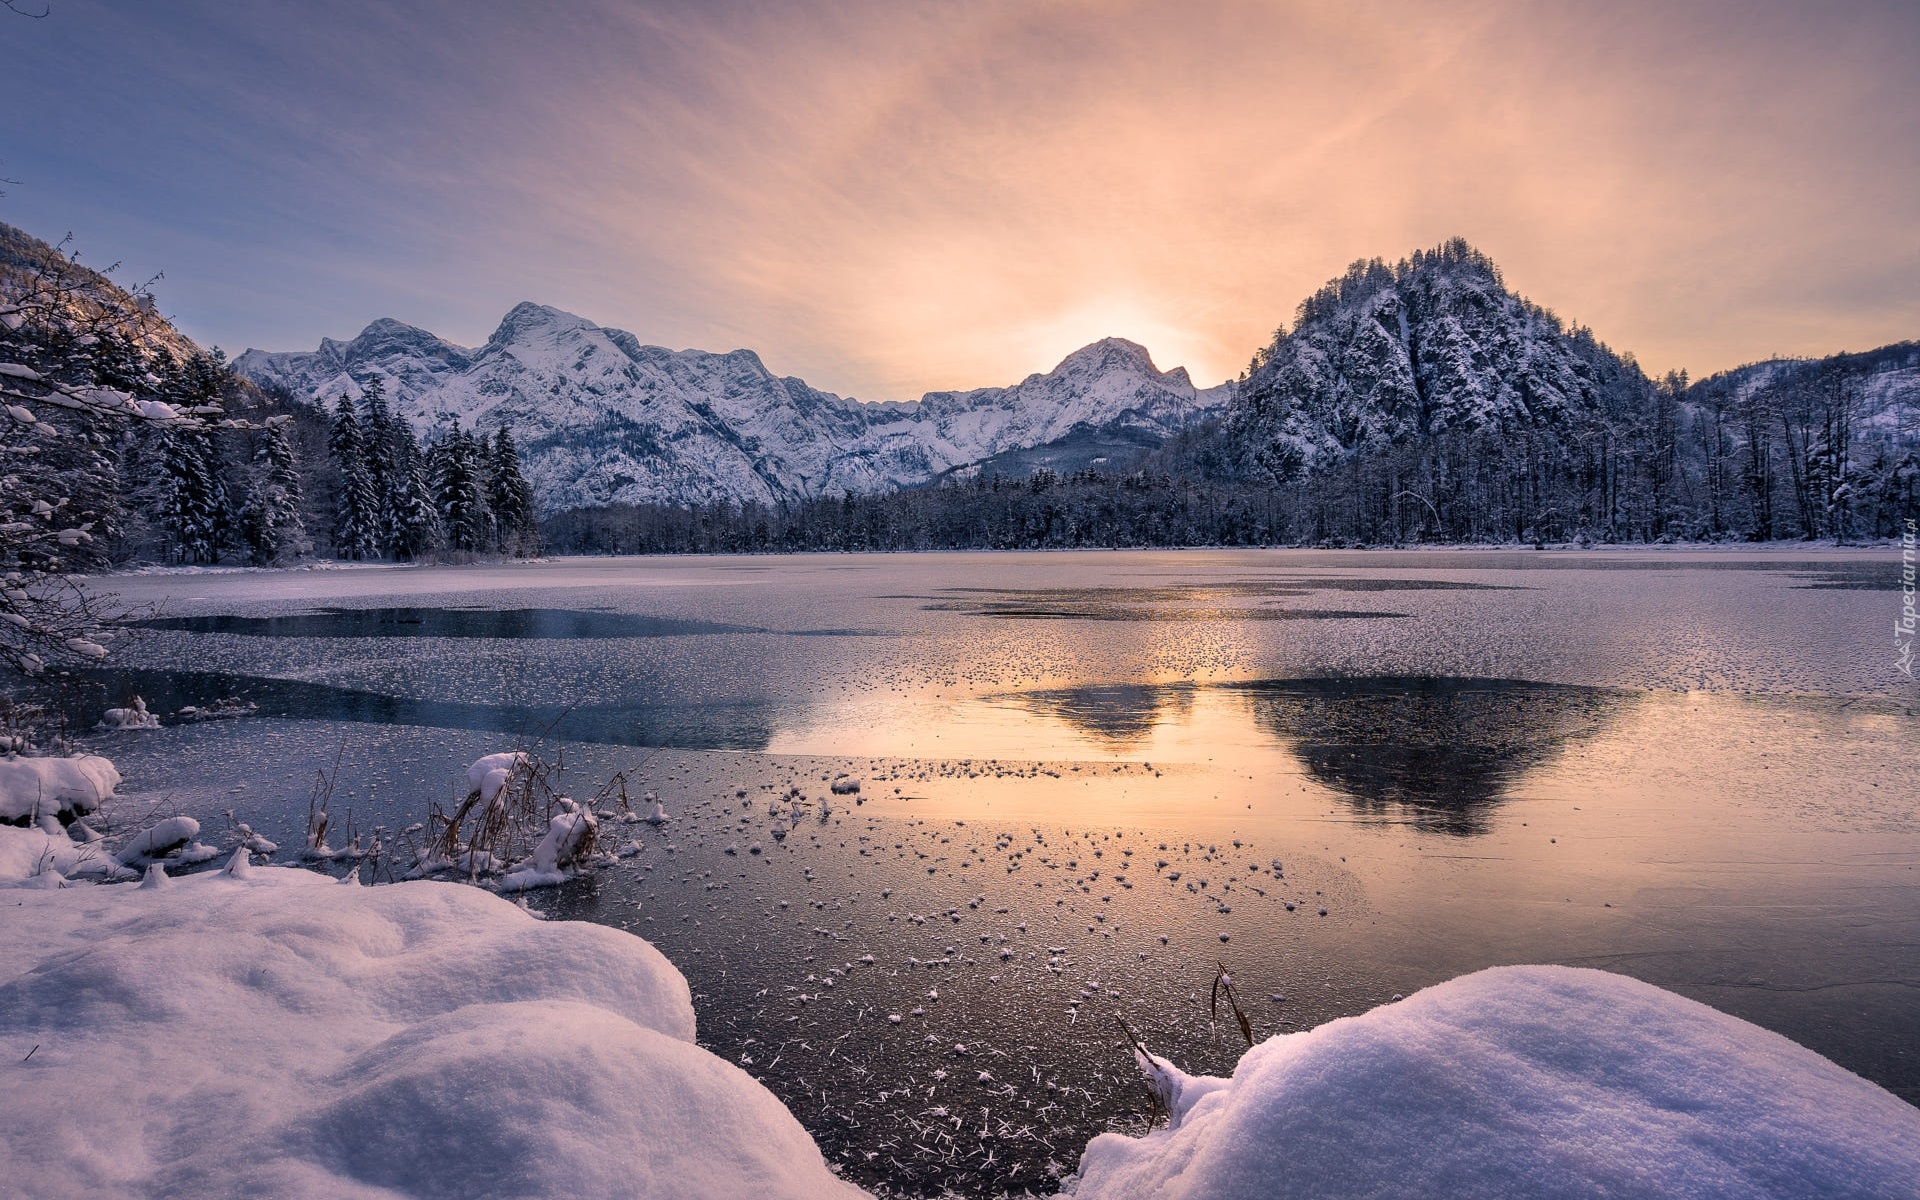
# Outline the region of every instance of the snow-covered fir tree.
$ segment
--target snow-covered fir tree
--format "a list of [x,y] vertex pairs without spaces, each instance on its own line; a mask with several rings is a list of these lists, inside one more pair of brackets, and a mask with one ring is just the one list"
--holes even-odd
[[403,435],[395,441],[394,490],[387,515],[388,544],[390,552],[397,561],[420,560],[439,546],[441,538],[441,524],[427,470],[427,462],[410,435]]
[[217,449],[204,425],[187,425],[162,432],[160,496],[155,514],[167,540],[172,558],[184,563],[215,563],[229,544],[231,518],[228,493],[221,477]]
[[367,446],[350,396],[342,394],[334,416],[329,438],[329,454],[336,477],[333,502],[332,543],[336,558],[357,560],[376,557],[381,553],[379,497],[375,493],[369,469]]
[[493,550],[493,520],[488,498],[487,459],[482,443],[456,423],[433,445],[428,456],[429,476],[446,548],[466,554]]
[[514,556],[531,556],[539,553],[540,545],[537,508],[532,489],[523,475],[516,447],[507,428],[501,426],[487,449],[489,460],[489,498],[495,529],[495,544],[502,553]]
[[382,377],[376,374],[367,377],[361,384],[362,432],[367,475],[375,500],[376,539],[381,553],[393,556],[395,507],[400,484],[397,443],[402,439],[411,440],[411,433],[393,416],[387,402],[385,383]]
[[249,473],[249,492],[241,514],[241,532],[251,564],[265,565],[306,556],[312,548],[301,514],[302,491],[296,454],[286,432],[293,418],[284,415],[268,418],[256,438],[253,460]]

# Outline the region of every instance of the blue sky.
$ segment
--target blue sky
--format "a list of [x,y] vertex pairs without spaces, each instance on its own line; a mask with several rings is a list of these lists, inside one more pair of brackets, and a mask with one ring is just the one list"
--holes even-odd
[[1920,335],[1920,7],[1910,4],[1157,3],[1107,2],[846,3],[208,2],[51,0],[44,21],[0,15],[9,102],[0,134],[0,218],[50,240],[70,231],[89,263],[121,262],[128,282],[162,271],[161,304],[192,336],[227,348],[301,349],[390,315],[472,345],[522,298],[554,304],[665,345],[757,349],[775,369],[860,398],[909,398],[931,388],[1008,383],[1103,335],[1129,336],[1208,384],[1233,373],[1308,292],[1357,257],[1397,257],[1459,233],[1495,256],[1512,285],[1658,369],[1709,371],[1775,353],[1823,353]]

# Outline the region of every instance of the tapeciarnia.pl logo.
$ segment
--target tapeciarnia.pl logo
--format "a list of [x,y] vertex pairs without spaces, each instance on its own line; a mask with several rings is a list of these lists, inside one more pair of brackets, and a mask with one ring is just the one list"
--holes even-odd
[[1916,520],[1908,517],[1902,537],[1902,564],[1901,579],[1902,607],[1900,619],[1895,623],[1896,666],[1911,679],[1914,673],[1914,645],[1917,626],[1920,626],[1920,613],[1916,613]]

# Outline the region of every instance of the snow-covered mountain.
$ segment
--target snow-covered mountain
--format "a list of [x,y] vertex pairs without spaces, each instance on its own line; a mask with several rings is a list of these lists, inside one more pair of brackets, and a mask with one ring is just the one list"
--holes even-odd
[[551,307],[522,302],[510,312],[484,346],[469,350],[394,320],[377,320],[351,341],[324,340],[314,352],[274,353],[250,350],[233,361],[237,373],[303,398],[331,402],[379,375],[398,411],[422,432],[451,419],[484,429],[511,427],[544,506],[551,510],[616,502],[780,501],[843,492],[867,493],[917,484],[988,459],[1051,444],[1097,439],[1109,444],[1152,446],[1193,421],[1223,409],[1230,386],[1197,389],[1183,368],[1159,372],[1143,347],[1120,339],[1103,340],[1073,353],[1053,370],[1008,387],[927,394],[921,401],[865,403],[818,390],[796,378],[776,376],[752,351],[668,350]]
[[1361,261],[1301,304],[1294,327],[1262,350],[1228,421],[1229,436],[1282,480],[1398,444],[1446,434],[1540,426],[1562,427],[1583,413],[1644,405],[1652,385],[1632,362],[1614,353],[1582,327],[1567,328],[1558,317],[1510,292],[1492,260],[1458,239],[1395,264]]

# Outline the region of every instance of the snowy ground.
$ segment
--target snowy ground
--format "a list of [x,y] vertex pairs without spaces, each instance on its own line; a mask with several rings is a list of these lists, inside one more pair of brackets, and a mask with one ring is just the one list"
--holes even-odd
[[[0,1148],[8,1189],[22,1195],[853,1197],[788,1111],[746,1073],[693,1045],[694,1017],[685,979],[643,939],[589,923],[538,921],[508,901],[466,885],[420,882],[364,888],[298,869],[243,865],[144,885],[7,889],[0,933]],[[1783,1038],[1650,986],[1598,971],[1505,967],[1456,980],[1360,1016],[1261,1043],[1227,1080],[1188,1077],[1159,1062],[1173,1124],[1139,1139],[1103,1134],[1086,1150],[1077,1197],[1480,1196],[1910,1197],[1920,1170],[1920,1111]]]
[[1266,1041],[1243,1056],[1231,1080],[1174,1078],[1173,1127],[1139,1139],[1102,1134],[1086,1149],[1077,1196],[1084,1200],[1243,1200],[1285,1197],[1487,1197],[1911,1197],[1920,1178],[1920,1111],[1784,1038],[1648,985],[1605,972],[1561,967],[1507,967],[1467,975],[1357,1017]]
[[0,1080],[0,1191],[40,1197],[118,1195],[428,1196],[583,1195],[826,1197],[861,1194],[831,1175],[805,1131],[771,1094],[743,1072],[693,1045],[694,1017],[684,978],[644,940],[588,923],[541,923],[509,902],[467,885],[418,882],[362,889],[299,869],[255,867],[243,878],[212,871],[161,885],[7,890],[0,939],[0,1036],[8,1061]]

